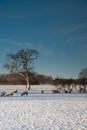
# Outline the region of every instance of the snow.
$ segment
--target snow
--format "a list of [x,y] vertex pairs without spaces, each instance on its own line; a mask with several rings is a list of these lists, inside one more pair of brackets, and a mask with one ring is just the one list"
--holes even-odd
[[[56,94],[46,93],[42,94],[37,91],[30,91],[28,96],[24,96],[20,97],[21,96],[5,97],[0,97],[0,130],[87,130],[87,94]],[[40,87],[40,89],[36,89],[37,90],[43,89],[41,85],[36,87],[38,88]],[[50,88],[50,86],[46,89],[44,90],[49,90]],[[10,87],[8,86],[7,86],[8,88]]]
[[[0,85],[0,91],[12,91],[16,90],[23,91],[27,88],[26,87],[25,85]],[[56,88],[54,87],[56,86],[51,85],[47,84],[49,85],[46,84],[42,84],[44,85],[31,85],[31,89],[35,91],[47,90],[45,91],[49,90],[49,91]]]

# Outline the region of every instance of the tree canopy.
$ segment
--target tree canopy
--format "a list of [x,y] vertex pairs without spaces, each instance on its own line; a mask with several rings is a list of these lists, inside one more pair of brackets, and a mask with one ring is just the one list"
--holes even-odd
[[14,54],[12,53],[7,54],[6,59],[6,61],[3,66],[5,67],[3,68],[5,68],[11,72],[17,72],[17,71],[21,72],[25,71],[29,72],[33,67],[32,65],[33,61],[37,59],[39,53],[35,50],[33,49],[23,49]]

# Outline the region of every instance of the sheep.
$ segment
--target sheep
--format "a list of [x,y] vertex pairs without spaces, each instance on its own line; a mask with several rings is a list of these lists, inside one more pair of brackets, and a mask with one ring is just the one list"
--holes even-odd
[[25,92],[21,93],[21,96],[26,95],[27,97],[28,93],[27,91],[23,91]]
[[13,93],[15,92],[10,92],[12,93],[8,93],[4,96],[13,96]]
[[0,96],[5,96],[6,92],[1,92]]

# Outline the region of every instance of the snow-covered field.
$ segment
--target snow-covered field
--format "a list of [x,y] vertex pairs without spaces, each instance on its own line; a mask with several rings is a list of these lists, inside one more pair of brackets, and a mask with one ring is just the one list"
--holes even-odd
[[[25,96],[19,97],[21,96],[5,97],[0,97],[0,130],[87,130],[87,94],[56,94],[46,93],[42,94],[38,92],[40,89],[49,90],[53,88],[55,86],[47,86],[46,88],[41,86],[37,86],[37,89],[35,88],[32,85],[32,88],[34,88],[34,92],[33,90],[30,91],[28,96],[27,97]],[[1,89],[0,90],[4,89],[5,90],[3,86],[0,86]],[[9,88],[8,85],[7,88]]]

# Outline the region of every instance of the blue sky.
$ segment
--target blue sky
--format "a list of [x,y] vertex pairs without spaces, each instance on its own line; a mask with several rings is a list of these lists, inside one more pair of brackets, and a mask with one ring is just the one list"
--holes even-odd
[[87,67],[87,0],[0,0],[0,73],[6,73],[6,70],[5,70],[1,67],[5,60],[6,54],[10,53],[14,53],[23,48],[30,48],[35,49],[40,53],[37,62],[35,62],[35,71],[40,74],[51,75],[49,76],[57,77],[57,76],[65,78],[77,78],[79,73],[83,68]]

